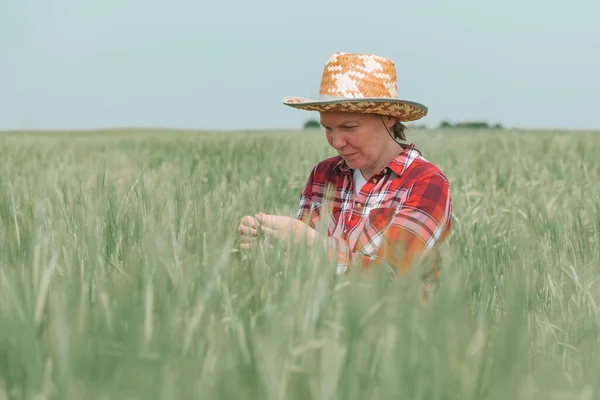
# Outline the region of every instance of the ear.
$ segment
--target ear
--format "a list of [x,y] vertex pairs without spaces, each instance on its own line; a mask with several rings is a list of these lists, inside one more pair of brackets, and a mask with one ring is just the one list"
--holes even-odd
[[390,129],[396,124],[397,120],[396,118],[389,116],[385,116],[384,119],[386,126]]

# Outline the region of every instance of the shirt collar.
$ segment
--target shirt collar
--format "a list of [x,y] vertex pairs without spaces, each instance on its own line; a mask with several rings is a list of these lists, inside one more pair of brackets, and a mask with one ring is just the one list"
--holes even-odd
[[[410,165],[414,159],[422,153],[417,149],[415,144],[411,143],[404,147],[402,152],[395,156],[390,162],[380,173],[385,173],[387,169],[391,170],[399,176],[403,174]],[[348,174],[353,172],[341,156],[339,160],[334,167],[340,169],[343,173]]]

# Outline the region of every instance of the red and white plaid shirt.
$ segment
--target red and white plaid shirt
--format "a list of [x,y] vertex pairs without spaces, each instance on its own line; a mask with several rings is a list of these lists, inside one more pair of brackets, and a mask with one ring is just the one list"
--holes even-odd
[[[337,271],[344,274],[352,264],[358,263],[364,267],[383,263],[396,272],[404,272],[413,261],[427,254],[441,243],[450,232],[452,206],[448,180],[438,167],[423,158],[414,144],[409,144],[381,171],[369,179],[355,196],[353,172],[339,155],[319,162],[313,169],[303,190],[296,218],[305,222],[315,229],[321,224],[326,224],[330,259],[337,256]],[[436,277],[438,272],[435,266]]]

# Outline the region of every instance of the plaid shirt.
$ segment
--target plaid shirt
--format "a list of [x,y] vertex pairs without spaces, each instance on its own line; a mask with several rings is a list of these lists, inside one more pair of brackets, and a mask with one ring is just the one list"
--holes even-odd
[[[327,226],[330,259],[337,257],[337,273],[345,273],[353,263],[357,263],[365,267],[375,264],[385,264],[395,272],[404,272],[412,262],[426,255],[445,239],[450,232],[452,205],[447,178],[435,165],[423,158],[414,144],[410,144],[381,171],[368,179],[359,193],[355,196],[353,172],[339,155],[320,162],[313,168],[303,190],[296,218],[302,220],[316,230],[321,223]],[[439,272],[434,264],[433,275],[437,278]]]

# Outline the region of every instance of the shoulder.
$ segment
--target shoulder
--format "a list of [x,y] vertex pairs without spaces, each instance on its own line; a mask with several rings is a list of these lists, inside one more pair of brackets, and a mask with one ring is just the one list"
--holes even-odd
[[418,209],[427,215],[442,219],[452,211],[452,199],[449,181],[440,167],[422,157],[417,157],[408,168],[405,173],[406,184],[408,188],[409,198],[403,207],[408,206],[413,209]]
[[412,161],[411,165],[407,168],[406,173],[411,179],[416,181],[420,181],[428,179],[432,179],[437,180],[446,185],[450,185],[447,177],[439,166],[419,155]]

